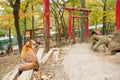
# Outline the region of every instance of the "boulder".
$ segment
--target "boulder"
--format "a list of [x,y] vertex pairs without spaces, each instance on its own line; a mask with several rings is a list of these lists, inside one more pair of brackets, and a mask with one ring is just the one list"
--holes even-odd
[[111,52],[111,54],[116,54],[114,53],[120,52],[120,30],[116,32],[113,37],[110,41],[108,45],[108,47]]

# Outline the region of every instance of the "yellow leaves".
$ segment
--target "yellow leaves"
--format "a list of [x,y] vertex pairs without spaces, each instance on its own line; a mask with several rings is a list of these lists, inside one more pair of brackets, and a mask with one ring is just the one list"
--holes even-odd
[[20,6],[20,8],[23,12],[24,11],[26,3],[24,2],[22,2]]
[[114,17],[115,15],[115,11],[103,11],[103,15],[104,13],[103,18],[105,16],[110,17]]
[[29,17],[34,16],[34,12],[25,13],[21,12],[19,13],[20,19],[24,19],[25,17]]
[[96,0],[87,0],[85,1],[87,6],[97,6],[95,7],[101,6],[102,3],[101,3]]
[[42,19],[43,19],[43,15],[44,14],[41,13],[37,14],[37,16],[39,20]]
[[42,4],[42,0],[31,0],[31,4],[33,5]]
[[14,26],[13,19],[9,20],[4,20],[0,21],[1,26],[0,27],[13,27]]
[[39,19],[42,19],[43,17],[43,15],[41,15],[40,14]]
[[3,21],[3,26],[8,26],[9,24],[9,22],[7,21]]

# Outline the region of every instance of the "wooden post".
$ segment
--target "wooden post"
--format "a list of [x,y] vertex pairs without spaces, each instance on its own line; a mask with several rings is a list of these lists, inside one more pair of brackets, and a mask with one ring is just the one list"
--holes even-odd
[[30,30],[30,39],[34,38],[33,37],[32,30]]
[[116,3],[116,30],[117,32],[120,28],[120,0],[117,0]]

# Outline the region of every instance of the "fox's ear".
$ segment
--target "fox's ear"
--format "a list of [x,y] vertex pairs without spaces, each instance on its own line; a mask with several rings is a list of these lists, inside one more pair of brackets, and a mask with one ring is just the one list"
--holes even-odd
[[30,46],[30,42],[29,41],[24,45],[29,46]]
[[31,38],[29,41],[30,46],[31,45],[33,44],[33,40]]
[[35,44],[37,43],[33,40],[29,40],[29,44],[32,44],[30,45]]
[[32,44],[32,40],[29,40],[29,44]]

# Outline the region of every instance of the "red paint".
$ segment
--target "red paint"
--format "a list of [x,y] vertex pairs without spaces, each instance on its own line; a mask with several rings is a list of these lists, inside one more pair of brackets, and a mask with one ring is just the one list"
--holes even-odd
[[45,28],[37,28],[35,29],[28,29],[24,32],[29,32],[30,33],[29,36],[30,34],[30,39],[32,39],[33,34],[32,33],[33,31],[42,30]]
[[88,20],[89,21],[88,19],[89,13],[87,10],[86,12],[86,17],[87,15],[86,22],[86,30],[85,28],[86,32],[86,39],[88,42],[89,32],[88,28],[89,24]]
[[33,33],[32,35],[32,30],[30,30],[30,39],[32,39]]
[[72,18],[87,18],[87,16],[72,16]]
[[72,10],[69,10],[69,14],[68,21],[68,38],[71,38],[72,32]]
[[81,11],[91,11],[91,10],[83,8],[77,8],[73,7],[67,8],[69,7],[64,7],[64,9],[69,10]]
[[40,28],[32,29],[28,29],[25,31],[31,31],[32,30],[33,31],[45,29],[42,27]]
[[45,23],[44,27],[48,27],[47,30],[47,31],[50,35],[50,17],[49,4],[49,0],[42,0],[43,2],[43,10],[44,22]]
[[[86,18],[86,30],[85,28],[86,36],[86,41],[88,41],[89,33],[88,27],[89,25],[89,19],[88,21],[89,12],[91,12],[91,10],[83,8],[76,8],[72,7],[70,8],[64,7],[64,9],[69,11],[68,25],[68,36],[69,38],[73,38],[74,37],[70,35],[72,35],[72,18]],[[86,16],[72,16],[72,10],[77,11],[81,11],[86,12]]]
[[117,32],[120,28],[120,0],[117,0],[116,3],[116,30]]
[[100,31],[96,30],[91,33],[93,34],[100,35],[101,34]]

